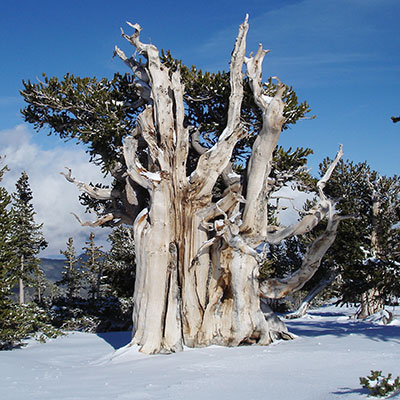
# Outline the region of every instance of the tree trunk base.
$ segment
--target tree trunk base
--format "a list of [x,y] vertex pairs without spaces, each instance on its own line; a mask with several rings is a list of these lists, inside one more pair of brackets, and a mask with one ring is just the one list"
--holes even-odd
[[384,309],[384,300],[377,289],[373,288],[362,294],[361,299],[360,308],[356,314],[356,319],[364,319],[371,316]]

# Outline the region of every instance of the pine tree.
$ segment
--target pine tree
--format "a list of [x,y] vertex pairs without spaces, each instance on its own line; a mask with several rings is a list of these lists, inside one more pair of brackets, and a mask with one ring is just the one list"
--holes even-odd
[[84,252],[83,257],[86,261],[84,261],[83,265],[85,272],[86,278],[88,285],[88,290],[90,295],[92,299],[100,299],[102,292],[103,275],[104,263],[104,254],[102,250],[102,246],[96,246],[94,241],[95,237],[94,233],[90,233],[89,239],[86,243],[87,246],[83,247]]
[[47,247],[47,243],[44,238],[42,232],[42,228],[43,224],[36,224],[34,219],[35,213],[32,203],[33,196],[30,187],[27,174],[24,171],[16,184],[16,191],[12,196],[13,231],[12,234],[13,247],[14,251],[13,258],[18,263],[18,267],[16,271],[19,281],[19,304],[25,304],[25,286],[33,286],[37,287],[36,278],[40,273],[40,261],[37,257],[40,251]]
[[[13,312],[13,303],[11,299],[12,291],[16,284],[16,277],[13,272],[14,268],[12,264],[10,234],[12,223],[12,219],[11,214],[8,208],[11,202],[11,198],[4,187],[0,187],[0,349],[8,347],[13,342],[10,330],[10,326],[16,322],[14,313]],[[0,183],[4,174],[9,169],[5,166],[0,169]]]
[[[10,239],[10,235],[12,224],[12,217],[9,208],[11,202],[11,198],[4,187],[0,187],[0,264],[1,268],[0,273],[0,290],[1,298],[9,293],[9,288],[13,286],[12,282],[13,276],[10,272],[10,261],[12,253]],[[4,167],[0,169],[0,183],[4,174],[8,169],[5,165]]]
[[105,258],[105,269],[106,281],[110,288],[111,293],[117,297],[121,297],[128,298],[132,297],[135,283],[135,250],[132,230],[130,228],[123,226],[119,226],[113,230],[108,239],[111,244],[111,247]]
[[[360,302],[361,306],[357,316],[361,318],[367,317],[383,308],[389,302],[391,298],[400,296],[400,239],[400,197],[400,178],[396,176],[391,177],[381,176],[365,163],[354,164],[350,162],[341,161],[326,188],[327,193],[338,199],[336,207],[342,214],[351,215],[356,217],[343,222],[339,229],[336,241],[328,253],[328,259],[332,265],[336,266],[341,274],[341,301],[345,303]],[[325,160],[325,165],[329,164],[329,160]]]
[[67,250],[60,250],[60,254],[64,255],[65,261],[62,272],[63,278],[57,282],[57,285],[62,285],[66,287],[66,293],[67,297],[71,299],[79,296],[80,290],[82,286],[82,272],[78,264],[80,259],[76,257],[76,253],[74,245],[73,239],[74,238],[70,237],[67,242]]
[[[21,279],[26,279],[25,274],[29,272],[37,272],[34,276],[38,290],[37,297],[39,303],[41,299],[41,291],[45,282],[43,274],[37,266],[35,256],[45,243],[40,233],[40,226],[35,225],[33,219],[34,212],[32,207],[29,203],[31,196],[28,183],[20,180],[17,186],[17,194],[11,197],[4,188],[0,186],[0,350],[14,347],[20,344],[24,338],[33,334],[40,340],[45,340],[45,336],[56,337],[60,332],[51,326],[48,313],[35,303],[25,304],[18,304],[13,301],[14,291],[19,284]],[[23,263],[24,276],[20,275],[21,267],[21,254],[25,262]],[[3,167],[0,171],[0,181],[7,168]],[[12,200],[19,206],[10,210]],[[34,247],[29,251],[23,250],[29,247],[29,243]],[[28,236],[29,227],[33,229]],[[23,242],[29,237],[28,243]],[[26,200],[26,207],[22,206]],[[16,199],[18,194],[20,198]]]

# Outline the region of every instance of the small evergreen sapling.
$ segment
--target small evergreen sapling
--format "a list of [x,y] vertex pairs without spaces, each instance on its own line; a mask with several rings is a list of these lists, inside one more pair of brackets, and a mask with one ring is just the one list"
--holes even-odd
[[392,375],[390,372],[387,377],[383,376],[381,371],[375,371],[371,370],[371,375],[364,377],[360,377],[360,383],[362,387],[368,389],[370,396],[381,397],[385,397],[400,391],[400,377],[396,377],[395,379],[392,379]]

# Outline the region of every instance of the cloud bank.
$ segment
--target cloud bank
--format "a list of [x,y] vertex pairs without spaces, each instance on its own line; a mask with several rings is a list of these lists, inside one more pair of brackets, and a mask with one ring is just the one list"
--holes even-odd
[[44,257],[58,257],[61,249],[65,249],[68,238],[74,237],[76,252],[80,253],[91,231],[96,235],[96,243],[107,248],[106,239],[110,231],[109,229],[81,227],[71,214],[73,212],[85,219],[95,219],[96,216],[84,215],[84,208],[78,201],[79,192],[75,186],[65,180],[59,173],[66,167],[70,167],[74,176],[79,180],[86,182],[100,182],[105,181],[99,168],[89,163],[89,156],[80,147],[61,146],[48,150],[35,143],[33,135],[24,124],[14,128],[0,131],[0,156],[6,156],[5,162],[10,170],[5,176],[2,183],[10,193],[15,191],[15,184],[23,171],[27,172],[33,195],[33,204],[36,212],[35,223],[43,223],[43,233],[49,245],[39,256]]

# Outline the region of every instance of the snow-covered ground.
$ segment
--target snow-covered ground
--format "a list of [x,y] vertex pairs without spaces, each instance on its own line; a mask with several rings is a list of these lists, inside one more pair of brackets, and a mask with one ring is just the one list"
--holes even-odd
[[387,326],[357,321],[348,318],[354,310],[329,306],[311,312],[304,318],[288,322],[289,329],[299,337],[293,341],[281,342],[267,347],[253,346],[230,348],[213,347],[200,349],[189,349],[179,354],[150,356],[143,355],[133,348],[122,348],[129,340],[129,332],[98,334],[75,333],[41,344],[31,340],[25,348],[0,352],[0,400],[93,400],[112,399],[235,400],[292,400],[361,399],[367,397],[366,391],[360,387],[359,377],[368,375],[371,370],[382,370],[384,375],[390,372],[395,376],[400,375],[400,321],[397,309],[397,319]]

